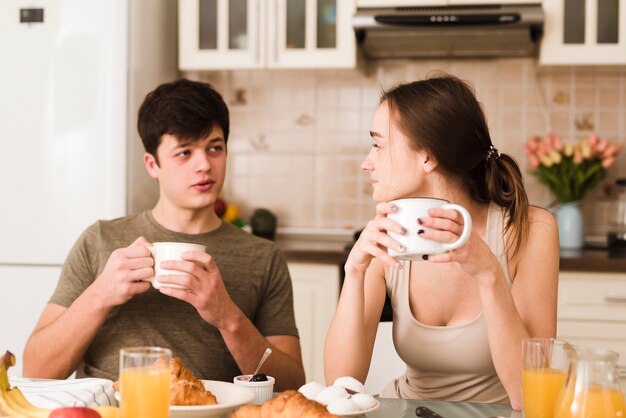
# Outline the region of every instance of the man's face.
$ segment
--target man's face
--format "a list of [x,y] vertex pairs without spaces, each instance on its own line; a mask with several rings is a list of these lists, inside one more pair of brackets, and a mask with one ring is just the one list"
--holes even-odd
[[196,210],[213,206],[223,187],[226,168],[226,146],[221,127],[216,124],[209,135],[205,138],[192,142],[183,142],[170,135],[164,135],[160,144],[157,149],[158,165],[151,154],[145,153],[144,159],[148,172],[151,176],[159,181],[160,199],[170,205],[181,209]]

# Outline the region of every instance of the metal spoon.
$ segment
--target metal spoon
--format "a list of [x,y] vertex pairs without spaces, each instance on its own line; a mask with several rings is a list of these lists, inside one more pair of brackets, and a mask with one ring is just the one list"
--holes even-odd
[[257,366],[252,375],[256,375],[264,363],[272,352],[272,349],[269,347],[267,347],[264,352],[264,353],[259,362]]

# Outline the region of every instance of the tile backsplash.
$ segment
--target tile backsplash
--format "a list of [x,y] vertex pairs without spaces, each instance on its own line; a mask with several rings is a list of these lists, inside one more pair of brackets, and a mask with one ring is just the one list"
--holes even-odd
[[[231,110],[231,135],[229,139],[229,167],[223,197],[241,207],[243,216],[248,217],[256,207],[266,207],[278,215],[280,227],[313,229],[354,230],[362,227],[373,215],[373,204],[368,176],[360,171],[359,165],[372,144],[368,134],[381,90],[399,83],[423,78],[434,71],[444,71],[460,77],[473,85],[486,113],[494,144],[499,150],[515,157],[525,173],[528,167],[521,147],[529,136],[555,132],[565,141],[576,141],[594,131],[603,137],[622,143],[626,143],[626,70],[594,67],[539,68],[534,58],[516,59],[446,60],[393,60],[370,63],[368,69],[332,71],[271,70],[222,71],[189,75],[212,83],[223,95]],[[584,203],[588,234],[604,234],[604,218],[596,215],[605,213],[608,204],[601,186]],[[524,175],[531,203],[545,207],[553,200],[546,188],[529,175]],[[626,152],[621,152],[606,181],[626,176]]]

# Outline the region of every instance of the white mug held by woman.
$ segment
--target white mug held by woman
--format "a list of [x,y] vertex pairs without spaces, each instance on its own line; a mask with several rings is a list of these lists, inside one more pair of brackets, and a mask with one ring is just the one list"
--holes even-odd
[[[404,246],[404,251],[401,252],[388,247],[388,254],[400,260],[421,260],[423,255],[428,255],[441,254],[460,247],[466,243],[469,238],[472,228],[472,221],[469,212],[463,207],[456,204],[452,204],[445,200],[441,199],[415,197],[394,200],[390,202],[397,207],[397,211],[393,213],[389,213],[387,217],[397,222],[404,227],[407,232],[403,235],[388,231],[390,236]],[[417,218],[428,217],[428,209],[438,207],[445,209],[452,209],[457,211],[463,216],[463,231],[460,237],[455,241],[451,243],[444,243],[432,240],[425,239],[417,233],[422,228],[418,223]]]

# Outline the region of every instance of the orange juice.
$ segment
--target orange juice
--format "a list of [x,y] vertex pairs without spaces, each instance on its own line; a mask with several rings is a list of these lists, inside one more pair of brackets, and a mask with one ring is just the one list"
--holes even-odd
[[124,369],[121,373],[121,418],[168,418],[169,414],[169,386],[170,374],[169,369],[150,366],[139,367]]
[[564,385],[566,378],[566,372],[550,368],[538,368],[536,369],[523,369],[522,374],[523,411],[525,418],[553,418],[556,399]]
[[[556,409],[555,418],[615,418],[626,417],[626,408],[623,394],[620,390],[595,385],[587,387],[583,393],[575,393],[575,385],[572,385],[563,392],[559,398]],[[574,399],[575,395],[577,399]]]

